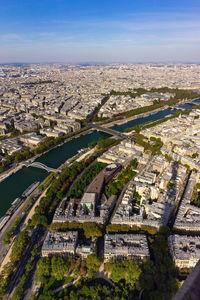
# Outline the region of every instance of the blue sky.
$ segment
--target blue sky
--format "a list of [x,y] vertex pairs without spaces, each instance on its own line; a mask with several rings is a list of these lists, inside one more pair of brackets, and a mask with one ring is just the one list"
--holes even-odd
[[185,62],[200,62],[200,0],[194,0],[71,0],[0,0],[0,62],[81,62]]

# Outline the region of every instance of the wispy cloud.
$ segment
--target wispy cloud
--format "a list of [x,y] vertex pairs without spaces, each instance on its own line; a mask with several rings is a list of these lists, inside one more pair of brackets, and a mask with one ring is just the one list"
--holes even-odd
[[129,30],[133,31],[152,30],[176,30],[181,29],[181,30],[193,28],[200,28],[199,14],[193,13],[195,14],[177,13],[169,13],[165,12],[161,13],[153,13],[129,14],[125,15],[119,19],[115,18],[111,19],[92,19],[94,18],[78,20],[74,19],[55,19],[51,22],[60,28],[78,28],[81,30],[88,29],[92,30],[97,29],[102,29],[113,30],[111,29],[120,30]]
[[22,39],[21,35],[14,33],[10,33],[6,34],[0,35],[0,37],[2,40],[9,41],[19,40]]
[[39,36],[44,37],[50,37],[55,35],[55,33],[51,32],[41,32],[40,31]]

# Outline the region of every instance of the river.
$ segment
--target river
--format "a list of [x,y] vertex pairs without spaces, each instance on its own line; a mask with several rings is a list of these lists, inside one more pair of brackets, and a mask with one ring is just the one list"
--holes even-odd
[[[35,181],[41,181],[48,175],[47,171],[41,169],[29,167],[29,168],[24,167],[24,168],[18,171],[0,183],[0,217],[3,216],[10,206],[13,201],[22,194],[25,189],[32,183]],[[100,132],[94,131],[92,133],[86,134],[74,139],[54,149],[39,157],[37,161],[41,162],[52,168],[57,168],[68,159],[72,157],[77,154],[79,149],[87,147],[89,142],[96,141],[100,138],[107,137],[110,135]],[[128,128],[150,121],[158,120],[170,115],[179,110],[177,109],[165,109],[151,114],[151,115],[133,120],[121,125],[116,125],[111,128],[121,132]],[[186,103],[178,107],[182,108],[187,109],[192,107],[193,104],[188,104]],[[200,103],[200,99],[194,101],[197,103]]]
[[[168,109],[161,110],[157,112],[154,112],[149,115],[148,116],[139,118],[132,120],[120,125],[115,124],[115,125],[110,128],[120,132],[124,132],[125,129],[133,127],[137,125],[143,124],[150,121],[155,121],[171,115],[176,112],[180,110],[178,109],[172,109],[166,108]],[[200,103],[200,99],[198,99],[193,102],[196,104],[188,103],[187,103],[179,105],[179,108],[182,109],[191,109],[191,107],[195,105]]]
[[[42,169],[30,167],[28,168],[24,167],[0,183],[0,217],[3,216],[10,206],[13,201],[23,193],[23,191],[35,181],[42,181],[48,174],[48,172]],[[100,138],[104,138],[109,136],[108,134],[100,132],[94,131],[92,133],[86,134],[74,139],[54,149],[39,157],[37,161],[41,162],[52,168],[57,168],[68,159],[74,156],[82,148],[86,148],[89,142],[96,141]]]

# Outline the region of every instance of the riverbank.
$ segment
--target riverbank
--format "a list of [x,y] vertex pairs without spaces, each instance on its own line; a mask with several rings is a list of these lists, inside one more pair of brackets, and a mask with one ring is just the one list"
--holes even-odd
[[[102,124],[102,127],[111,127],[115,125],[119,125],[119,126],[127,123],[131,121],[136,120],[140,118],[143,118],[148,117],[158,112],[169,108],[174,109],[174,106],[164,105],[166,106],[163,106],[154,110],[152,110],[148,112],[139,114],[129,117],[125,119],[125,118],[120,119],[104,124]],[[199,96],[198,98],[192,99],[188,99],[180,100],[175,106],[183,105],[188,102],[188,103],[192,103],[198,100],[200,100]]]
[[33,214],[35,213],[35,209],[36,207],[39,203],[41,199],[41,198],[46,196],[46,193],[49,187],[49,185],[42,193],[38,199],[36,201],[29,212],[24,222],[25,225],[28,225],[28,220],[32,218]]
[[[59,168],[61,170],[62,170],[67,166],[71,165],[71,164],[74,160],[81,161],[83,158],[84,155],[84,158],[95,151],[95,149],[90,149],[92,150],[88,151],[84,154],[79,153],[71,158],[66,160]],[[35,213],[35,209],[39,203],[41,199],[41,198],[46,196],[46,193],[49,187],[49,185],[42,193],[35,203],[34,204],[28,214],[25,220],[24,224],[27,225],[28,225],[28,220],[32,218],[33,214]]]
[[96,148],[95,146],[94,148],[90,150],[85,153],[80,155],[80,156],[77,160],[77,162],[80,162],[87,158],[87,157],[91,155],[95,152]]
[[14,239],[12,243],[13,244],[11,244],[9,249],[4,258],[0,266],[0,274],[2,272],[5,265],[10,262],[10,257],[12,250],[13,245],[14,243]]
[[115,125],[120,125],[128,123],[130,121],[136,120],[140,118],[151,116],[151,115],[160,111],[168,108],[168,106],[167,105],[160,108],[156,109],[150,112],[148,112],[140,114],[130,117],[129,117],[125,119],[120,119],[109,123],[103,124],[102,123],[102,127],[111,127]]
[[13,166],[7,170],[1,173],[0,176],[0,183],[6,179],[10,176],[15,173],[21,169],[27,164],[34,161],[43,155],[44,155],[53,150],[59,147],[60,147],[74,139],[78,138],[83,135],[85,135],[91,133],[94,129],[89,128],[84,131],[78,133],[68,138],[60,144],[54,146],[50,148],[42,153],[36,155],[28,159],[23,161],[18,164]]
[[[61,169],[68,165],[79,157],[85,153],[78,150],[85,148],[84,149],[88,148],[88,144],[94,141],[97,141],[101,138],[107,138],[109,135],[105,133],[99,132],[90,128],[82,132],[77,134],[72,137],[65,139],[65,142],[55,147],[50,149],[44,153],[31,158],[30,159],[31,161],[35,160],[40,162],[46,165],[51,168],[57,169]],[[37,181],[43,181],[48,174],[45,170],[39,168],[27,167],[23,166],[27,162],[23,161],[22,163],[5,172],[1,174],[2,178],[5,176],[9,176],[0,183],[1,196],[0,207],[0,217],[4,215],[9,208],[11,204],[16,198],[20,197],[24,190],[34,182]]]

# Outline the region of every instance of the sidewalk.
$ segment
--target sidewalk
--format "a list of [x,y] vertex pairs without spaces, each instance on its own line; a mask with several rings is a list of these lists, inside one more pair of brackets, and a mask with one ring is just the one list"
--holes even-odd
[[34,204],[27,216],[24,222],[25,226],[26,225],[28,224],[28,220],[31,219],[35,211],[36,206],[39,204],[41,198],[44,197],[45,197],[47,191],[49,187],[47,187],[40,196]]

